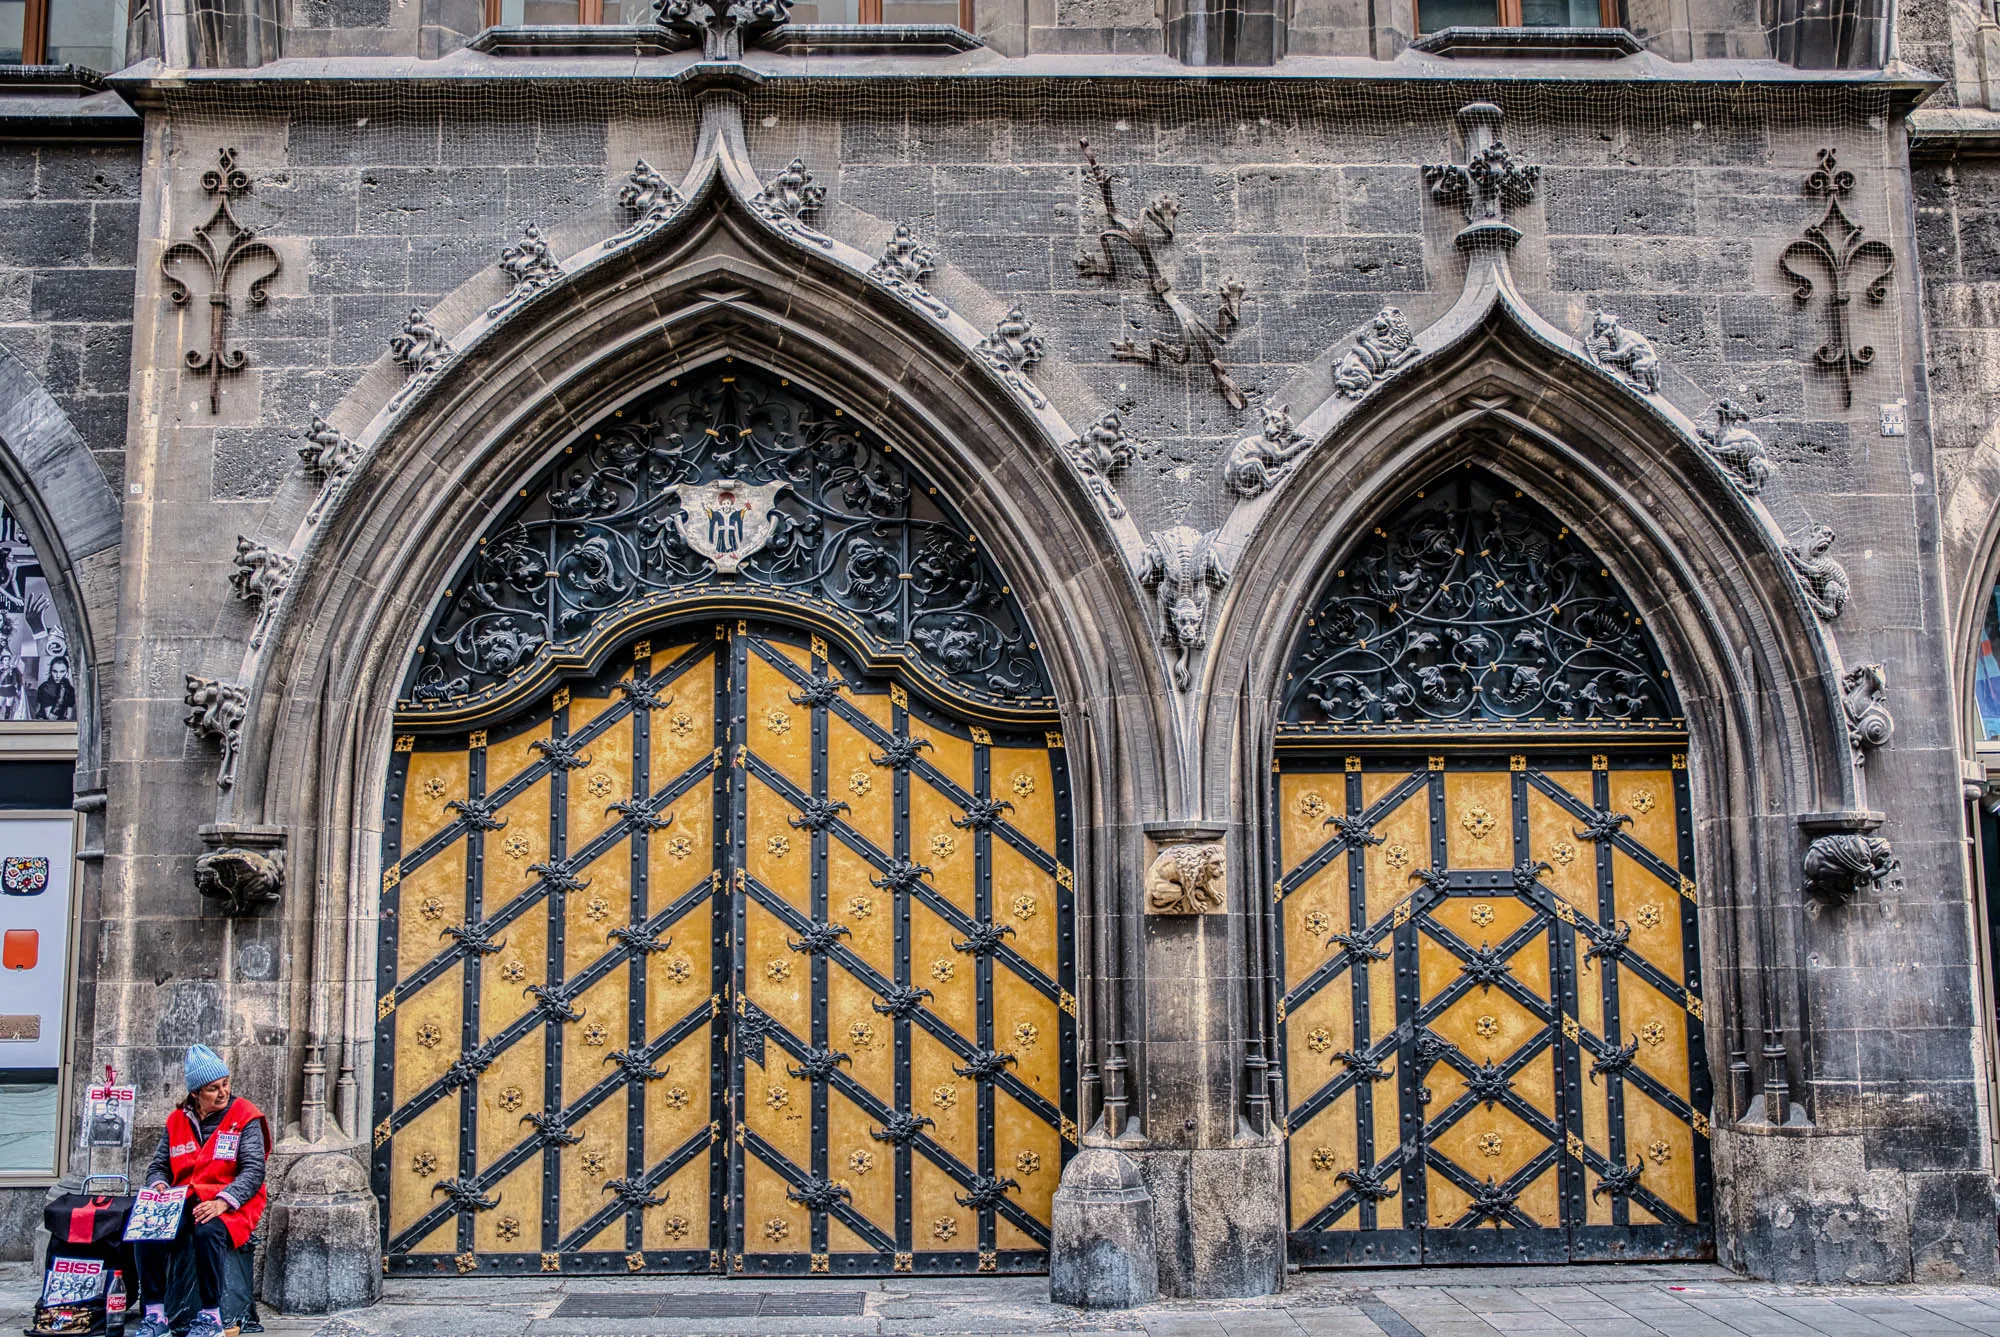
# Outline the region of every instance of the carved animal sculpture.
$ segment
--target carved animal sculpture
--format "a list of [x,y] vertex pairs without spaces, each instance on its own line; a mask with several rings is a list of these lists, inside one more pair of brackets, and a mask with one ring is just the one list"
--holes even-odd
[[1308,446],[1308,441],[1295,431],[1287,404],[1262,408],[1263,426],[1260,433],[1242,438],[1232,449],[1224,468],[1224,483],[1235,496],[1246,500],[1260,495],[1274,485],[1289,469],[1292,463]]
[[1151,914],[1194,915],[1220,911],[1224,905],[1224,869],[1223,846],[1215,843],[1173,845],[1161,851],[1148,870],[1145,882],[1147,909]]
[[1838,618],[1850,593],[1849,578],[1843,566],[1836,560],[1825,555],[1835,539],[1835,532],[1825,524],[1814,528],[1803,551],[1795,545],[1784,545],[1782,552],[1804,587],[1808,603],[1821,618],[1831,620]]
[[1889,742],[1895,723],[1886,703],[1886,672],[1882,664],[1865,664],[1846,670],[1842,679],[1844,710],[1857,763],[1864,757],[1864,749],[1882,747]]
[[1145,562],[1140,582],[1157,597],[1161,622],[1161,644],[1178,653],[1173,675],[1176,685],[1184,690],[1190,682],[1192,659],[1207,645],[1205,626],[1211,592],[1225,587],[1229,574],[1213,545],[1215,534],[1205,534],[1185,525],[1154,533],[1145,551]]
[[1730,400],[1724,399],[1716,405],[1717,429],[1699,429],[1698,433],[1709,455],[1726,470],[1744,493],[1753,496],[1758,494],[1775,468],[1761,439],[1744,425],[1749,415]]
[[1833,905],[1844,905],[1865,889],[1879,885],[1888,874],[1900,867],[1886,839],[1855,833],[1838,833],[1817,838],[1812,842],[1803,860],[1805,890],[1822,902]]
[[284,886],[286,855],[282,848],[267,852],[237,847],[224,847],[199,855],[195,862],[196,887],[199,893],[218,902],[218,908],[225,916],[238,917],[279,900]]
[[1408,321],[1398,307],[1385,306],[1376,315],[1355,345],[1341,357],[1333,372],[1335,392],[1343,397],[1358,398],[1380,381],[1386,379],[1418,354]]
[[1653,344],[1645,337],[1623,328],[1616,314],[1599,308],[1595,315],[1587,348],[1596,364],[1619,371],[1626,381],[1644,393],[1656,393],[1659,388],[1659,358]]

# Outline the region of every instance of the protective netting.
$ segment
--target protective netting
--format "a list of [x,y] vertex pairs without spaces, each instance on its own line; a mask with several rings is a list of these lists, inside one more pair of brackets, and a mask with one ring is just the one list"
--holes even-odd
[[[1397,305],[1419,332],[1458,299],[1465,262],[1451,243],[1465,216],[1427,193],[1420,165],[1464,161],[1457,109],[1482,98],[1504,109],[1506,146],[1542,169],[1534,200],[1511,214],[1523,233],[1513,271],[1538,311],[1578,333],[1602,305],[1658,347],[1664,396],[1700,423],[1725,396],[1746,408],[1779,467],[1764,500],[1792,536],[1823,522],[1848,537],[1837,551],[1888,607],[1922,608],[1915,560],[1901,541],[1860,549],[1882,526],[1881,493],[1909,493],[1909,438],[1877,435],[1878,406],[1912,400],[1914,264],[1899,259],[1883,303],[1851,302],[1851,343],[1874,349],[1846,407],[1838,378],[1815,370],[1815,352],[1828,338],[1827,285],[1799,300],[1777,257],[1826,211],[1804,184],[1828,148],[1854,177],[1846,215],[1908,257],[1907,203],[1889,91],[1853,85],[1258,78],[1018,78],[984,55],[966,78],[832,77],[837,60],[758,58],[773,72],[744,112],[752,160],[765,180],[799,157],[828,195],[814,226],[873,253],[890,224],[905,223],[940,255],[931,290],[983,330],[1018,303],[1046,343],[1034,378],[1076,429],[1114,407],[1143,447],[1118,484],[1141,529],[1218,526],[1234,501],[1221,476],[1228,445],[1258,428],[1260,407],[1285,404],[1299,419],[1329,395],[1335,355],[1381,306]],[[275,494],[293,468],[297,429],[342,399],[414,307],[427,307],[493,264],[531,221],[563,238],[603,238],[627,224],[616,191],[638,158],[677,181],[696,145],[693,98],[665,80],[569,78],[577,63],[508,60],[503,78],[415,84],[244,83],[164,96],[171,193],[188,219],[200,204],[194,178],[233,145],[254,181],[238,212],[284,248],[288,265],[265,308],[242,313],[236,325],[262,382],[252,421],[232,412],[217,433],[216,496],[246,500]],[[1109,278],[1078,269],[1105,223],[1102,202],[1084,167],[1083,139],[1112,174],[1119,207],[1133,219],[1161,192],[1177,197],[1174,237],[1155,247],[1163,277],[1190,306],[1212,313],[1225,282],[1243,284],[1239,319],[1220,355],[1248,404],[1232,408],[1205,365],[1145,365],[1113,356],[1114,340],[1175,342],[1175,322],[1128,254]]]

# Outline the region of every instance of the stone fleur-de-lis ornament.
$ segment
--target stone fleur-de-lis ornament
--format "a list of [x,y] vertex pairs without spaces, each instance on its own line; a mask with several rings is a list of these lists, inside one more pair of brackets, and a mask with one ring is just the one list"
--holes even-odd
[[1840,201],[1855,187],[1854,174],[1838,167],[1834,151],[1826,148],[1819,153],[1819,167],[1806,178],[1805,193],[1827,200],[1822,220],[1805,228],[1803,238],[1790,244],[1780,256],[1780,271],[1795,283],[1794,296],[1799,303],[1807,303],[1815,289],[1813,278],[1796,267],[1797,262],[1812,262],[1822,269],[1828,284],[1827,305],[1828,340],[1815,352],[1815,363],[1840,378],[1843,408],[1852,406],[1852,379],[1874,360],[1874,349],[1868,345],[1855,345],[1849,325],[1855,276],[1880,266],[1862,292],[1870,305],[1879,305],[1886,297],[1895,262],[1894,251],[1882,240],[1864,239],[1865,229],[1847,217]]
[[249,363],[246,351],[227,348],[226,331],[231,280],[240,272],[254,272],[243,293],[248,304],[258,307],[267,301],[267,285],[281,272],[281,261],[276,250],[235,219],[231,200],[250,191],[249,175],[235,164],[235,148],[220,149],[218,165],[202,174],[201,189],[217,203],[209,219],[193,228],[190,239],[170,244],[161,255],[160,268],[166,281],[168,299],[176,306],[187,306],[193,294],[174,270],[182,264],[199,265],[208,277],[209,322],[207,349],[189,349],[183,359],[189,370],[206,374],[209,382],[208,398],[211,414],[219,413],[219,388],[222,375],[242,370]]

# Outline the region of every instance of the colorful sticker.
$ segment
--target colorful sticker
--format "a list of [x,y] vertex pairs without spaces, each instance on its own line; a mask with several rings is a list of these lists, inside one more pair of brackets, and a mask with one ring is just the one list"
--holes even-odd
[[6,856],[0,863],[0,890],[9,895],[30,896],[39,894],[45,890],[49,882],[50,860],[44,856]]

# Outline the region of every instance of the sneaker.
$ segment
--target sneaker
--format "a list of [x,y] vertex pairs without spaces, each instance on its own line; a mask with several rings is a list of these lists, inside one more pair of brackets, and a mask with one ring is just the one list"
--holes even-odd
[[188,1331],[187,1337],[224,1337],[225,1330],[219,1320],[202,1316],[198,1316]]
[[172,1330],[169,1322],[165,1317],[145,1317],[136,1331],[133,1337],[168,1337]]
[[266,1331],[263,1325],[254,1318],[247,1318],[241,1323],[240,1332],[244,1334],[261,1334]]

